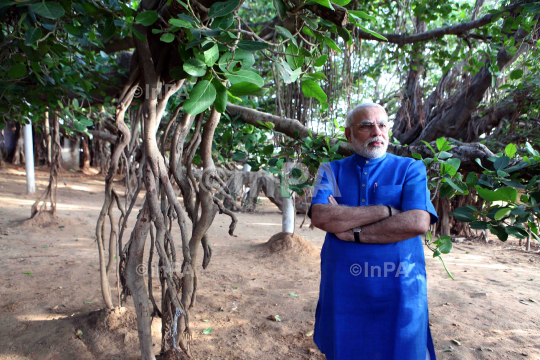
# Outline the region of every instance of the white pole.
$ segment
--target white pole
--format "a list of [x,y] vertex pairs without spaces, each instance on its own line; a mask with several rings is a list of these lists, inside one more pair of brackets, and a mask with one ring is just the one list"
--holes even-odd
[[[282,232],[287,233],[294,233],[295,225],[295,221],[296,215],[295,217],[294,198],[294,193],[287,189],[286,191],[292,194],[287,198],[283,197],[282,214]],[[285,163],[283,169],[286,177],[288,174],[292,169],[294,167],[294,163],[290,162]]]
[[295,219],[294,198],[294,193],[288,198],[283,198],[283,203],[282,210],[283,214],[282,223],[282,232],[289,233],[294,233]]
[[24,135],[25,157],[26,176],[27,184],[27,194],[34,194],[36,190],[35,187],[34,161],[33,149],[32,128],[31,123],[25,125],[24,130]]

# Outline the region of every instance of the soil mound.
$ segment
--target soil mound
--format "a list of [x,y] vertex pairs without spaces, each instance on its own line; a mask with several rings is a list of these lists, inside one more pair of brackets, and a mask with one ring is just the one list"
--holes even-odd
[[48,211],[42,211],[41,213],[32,218],[26,219],[20,221],[14,222],[14,226],[21,230],[34,228],[38,227],[40,228],[44,228],[52,226],[64,226],[77,225],[74,221],[67,219],[63,219],[55,215],[53,215]]
[[265,243],[260,246],[265,249],[269,256],[278,254],[282,257],[288,258],[286,257],[296,258],[303,257],[316,258],[320,255],[320,250],[300,235],[282,232],[281,232],[274,235]]

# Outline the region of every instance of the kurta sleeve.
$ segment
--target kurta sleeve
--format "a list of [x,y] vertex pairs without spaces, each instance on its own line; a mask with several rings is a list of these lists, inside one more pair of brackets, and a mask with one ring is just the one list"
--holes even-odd
[[317,204],[328,204],[329,202],[328,197],[331,195],[336,196],[337,192],[337,185],[330,163],[324,163],[319,167],[317,179],[314,185],[313,195],[311,203],[308,211],[308,215],[311,220],[311,209],[312,205]]
[[407,170],[406,176],[402,191],[402,203],[401,210],[406,211],[415,209],[420,210],[424,210],[430,213],[431,217],[430,223],[433,224],[439,220],[434,207],[430,199],[430,193],[427,186],[427,175],[425,166],[423,162],[418,159],[411,164]]

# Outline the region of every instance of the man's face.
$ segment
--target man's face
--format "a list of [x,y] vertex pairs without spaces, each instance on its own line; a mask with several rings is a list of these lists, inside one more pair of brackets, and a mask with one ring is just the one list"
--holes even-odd
[[383,109],[376,107],[366,107],[354,112],[353,123],[351,127],[345,129],[345,133],[348,140],[359,155],[366,158],[378,158],[385,154],[388,146],[388,118],[386,113]]

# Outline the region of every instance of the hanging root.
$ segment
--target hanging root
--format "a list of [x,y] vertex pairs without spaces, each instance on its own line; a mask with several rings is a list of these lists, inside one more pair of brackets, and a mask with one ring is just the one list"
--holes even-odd
[[51,123],[51,137],[53,140],[51,152],[51,159],[49,183],[45,191],[32,206],[31,211],[31,217],[32,219],[42,214],[43,211],[47,211],[47,202],[49,202],[51,207],[49,212],[51,216],[56,216],[57,192],[57,181],[60,164],[60,152],[59,127],[59,121],[57,115],[52,111],[49,120]]

